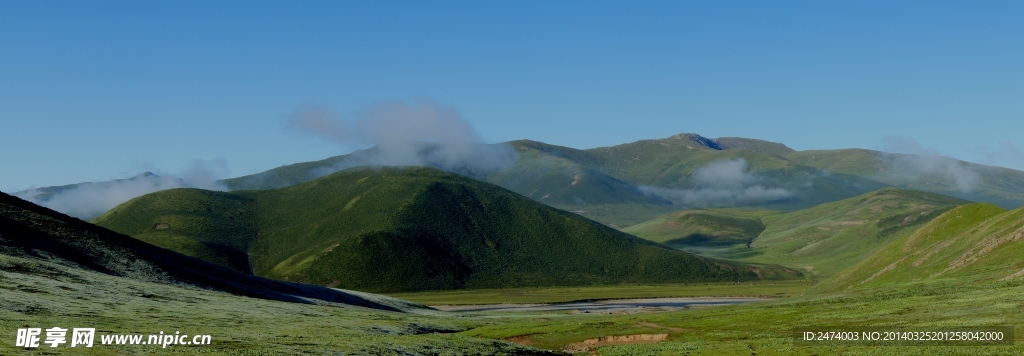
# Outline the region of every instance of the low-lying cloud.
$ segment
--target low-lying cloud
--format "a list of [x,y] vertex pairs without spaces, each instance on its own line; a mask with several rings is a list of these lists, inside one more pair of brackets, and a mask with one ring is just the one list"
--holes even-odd
[[223,191],[227,188],[216,179],[226,171],[226,163],[222,160],[208,162],[195,160],[178,175],[145,173],[130,178],[94,183],[84,183],[69,187],[52,187],[15,192],[13,195],[31,202],[83,220],[90,220],[120,204],[137,197],[158,191],[177,188],[196,188]]
[[1002,142],[994,147],[984,146],[978,146],[977,153],[980,158],[980,162],[986,164],[1006,167],[1018,170],[1024,170],[1024,151],[1018,146],[1009,142]]
[[958,160],[942,156],[937,150],[923,147],[914,139],[901,136],[889,136],[882,139],[883,160],[886,166],[881,173],[885,179],[900,181],[919,182],[923,180],[936,179],[945,180],[953,184],[958,191],[969,192],[975,189],[981,179],[980,175],[972,170],[969,166]]
[[787,189],[767,186],[769,180],[748,172],[748,162],[742,158],[728,160],[716,161],[695,171],[691,177],[696,184],[693,189],[675,189],[647,186],[637,187],[642,192],[663,198],[678,205],[691,206],[730,206],[768,202],[793,197],[795,194]]
[[399,102],[375,105],[358,112],[349,119],[326,107],[305,107],[298,110],[288,118],[288,127],[331,141],[345,148],[373,146],[371,149],[358,152],[342,163],[317,171],[319,176],[355,166],[377,165],[386,166],[428,166],[453,171],[491,171],[499,169],[513,162],[517,153],[511,146],[504,144],[484,144],[475,129],[459,115],[455,109],[420,101],[412,104]]

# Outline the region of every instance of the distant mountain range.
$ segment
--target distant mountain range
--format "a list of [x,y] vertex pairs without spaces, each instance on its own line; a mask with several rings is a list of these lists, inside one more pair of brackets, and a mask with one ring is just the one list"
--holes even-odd
[[[461,161],[446,160],[441,153],[447,148],[442,144],[419,143],[413,161],[385,159],[387,149],[373,148],[317,161],[297,163],[219,182],[222,190],[254,190],[287,187],[351,167],[369,165],[418,164],[442,169],[501,186],[540,202],[620,228],[636,224],[675,210],[699,208],[752,207],[782,210],[794,210],[848,198],[886,187],[897,187],[930,192],[1012,208],[1024,206],[1024,171],[981,165],[942,157],[899,154],[860,149],[794,151],[783,144],[747,138],[706,138],[696,134],[678,134],[667,138],[583,150],[526,140],[495,144],[474,144],[459,150],[489,154],[468,155]],[[127,183],[122,181],[40,188],[14,194],[89,219],[115,205],[110,203],[91,209],[50,199],[63,192],[86,191]],[[109,189],[101,196],[116,196],[117,204],[140,194],[135,190],[123,196]],[[164,178],[146,174],[130,181],[150,181]],[[160,190],[160,185],[149,184],[151,191]],[[70,200],[77,203],[87,198]],[[170,187],[189,186],[166,184]]]
[[[795,151],[782,144],[753,139],[727,137],[711,139],[695,134],[678,134],[664,139],[646,140],[614,146],[582,150],[526,140],[507,142],[517,153],[514,160],[497,168],[478,170],[455,167],[448,170],[498,185],[538,201],[564,210],[577,212],[589,218],[619,227],[632,225],[671,211],[689,208],[746,207],[793,210],[848,198],[886,187],[898,187],[930,192],[1012,208],[1024,205],[1024,171],[981,165],[942,157],[887,153],[861,149]],[[225,185],[232,190],[264,189],[291,185],[363,162],[373,162],[373,149],[316,161],[284,166],[256,174],[225,180]],[[431,150],[431,144],[423,144],[421,151]]]

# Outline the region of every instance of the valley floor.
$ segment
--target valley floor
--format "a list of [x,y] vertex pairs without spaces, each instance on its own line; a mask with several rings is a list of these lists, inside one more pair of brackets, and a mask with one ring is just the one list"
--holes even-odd
[[[986,354],[1024,353],[1024,344],[1001,346],[942,347],[899,346],[841,346],[807,347],[794,342],[793,329],[818,327],[929,328],[1011,325],[1020,331],[1024,324],[1024,284],[1004,283],[971,288],[939,283],[904,286],[868,293],[810,297],[798,296],[748,304],[665,312],[601,315],[546,311],[457,313],[421,311],[398,313],[361,308],[294,304],[238,297],[227,294],[126,280],[86,271],[59,271],[38,263],[0,256],[0,328],[6,336],[0,344],[0,354],[37,354],[68,350],[51,349],[46,345],[33,351],[14,348],[16,329],[28,327],[96,327],[98,334],[151,334],[164,333],[209,334],[213,340],[210,346],[96,345],[85,354],[158,353],[191,354],[367,354],[380,355],[541,354],[566,351],[591,351],[601,355],[758,354],[847,354],[884,355],[909,353]],[[761,292],[787,287],[790,293],[808,286],[792,285],[745,286]],[[527,295],[540,291],[465,291],[461,293],[503,293]],[[634,290],[669,288],[665,286],[633,286]],[[589,287],[611,294],[615,287]],[[620,291],[621,297],[643,295]],[[736,288],[740,287],[716,286],[721,291]],[[686,288],[675,286],[677,295]]]

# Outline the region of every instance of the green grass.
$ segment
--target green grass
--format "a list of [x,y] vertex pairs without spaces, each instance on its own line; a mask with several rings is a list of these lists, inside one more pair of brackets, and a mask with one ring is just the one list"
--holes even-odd
[[[560,349],[569,344],[596,337],[648,333],[668,333],[667,341],[647,344],[608,346],[597,349],[599,355],[681,355],[755,354],[760,355],[809,355],[842,354],[858,355],[929,354],[982,354],[995,355],[1018,354],[1024,351],[1022,332],[1024,325],[1024,287],[1019,284],[1001,284],[966,286],[936,283],[909,289],[905,287],[836,295],[818,295],[789,298],[774,301],[672,312],[616,315],[528,314],[500,319],[491,325],[464,331],[462,335],[500,339],[516,337],[520,341],[541,348]],[[948,327],[977,327],[1009,324],[1015,327],[1017,343],[1013,345],[980,347],[864,346],[838,346],[808,347],[794,344],[792,330],[803,328],[870,328],[879,330],[896,327],[933,330]]]
[[[99,225],[158,244],[172,240],[168,236],[206,243],[218,243],[248,254],[253,271],[260,276],[343,288],[381,292],[570,285],[639,284],[793,278],[798,274],[768,265],[751,266],[701,258],[629,235],[572,213],[554,209],[493,185],[429,168],[354,168],[294,186],[270,190],[224,193],[185,189],[164,191],[134,199],[94,220]],[[169,228],[153,230],[165,222]]]
[[827,278],[857,263],[901,236],[910,233],[945,211],[969,202],[958,199],[930,193],[888,188],[859,196],[798,211],[764,217],[765,230],[754,240],[749,249],[739,249],[718,255],[751,262],[776,263],[808,270],[819,279]]
[[801,293],[812,285],[810,281],[798,280],[794,281],[767,281],[728,283],[703,283],[652,285],[626,285],[530,288],[466,290],[404,293],[391,293],[390,296],[428,305],[493,304],[512,303],[528,304],[543,303],[557,303],[587,300],[676,297],[755,297],[774,298],[787,297]]
[[[331,306],[291,303],[242,297],[164,280],[143,265],[170,268],[141,251],[156,251],[139,244],[123,249],[127,242],[75,220],[17,204],[3,206],[0,254],[0,326],[11,338],[18,327],[96,327],[100,334],[154,334],[164,331],[213,335],[213,345],[207,346],[98,346],[78,351],[83,354],[143,353],[286,354],[473,354],[518,355],[542,352],[536,348],[556,350],[590,338],[617,335],[666,333],[669,339],[656,343],[604,346],[593,351],[600,355],[718,355],[722,354],[797,355],[847,354],[854,355],[885,355],[910,353],[1003,355],[1024,353],[1024,278],[1013,276],[1024,267],[1020,261],[1024,210],[1007,211],[988,204],[970,204],[949,211],[911,233],[903,236],[835,279],[788,298],[748,304],[667,312],[603,315],[548,312],[458,314],[438,312],[399,313],[335,304]],[[726,284],[637,286],[624,285],[580,288],[535,288],[400,294],[424,301],[536,301],[597,297],[684,296],[688,293],[711,296],[763,294],[773,292],[791,295],[808,286],[807,281]],[[1016,328],[1016,345],[983,347],[859,346],[804,346],[793,344],[793,330],[833,327],[933,329],[1009,325]],[[0,343],[0,354],[45,354],[48,350],[25,351],[13,348],[13,342]],[[52,241],[69,244],[85,238],[90,242],[72,249],[56,249]],[[895,268],[861,284],[894,261],[900,261]],[[395,303],[393,299],[357,294],[368,298]],[[513,344],[503,339],[513,339],[530,347]],[[97,273],[97,264],[109,271]],[[96,256],[122,256],[103,260]],[[87,260],[73,252],[84,251]]]
[[925,282],[935,280],[945,280],[966,285],[985,284],[1024,280],[1024,260],[1020,257],[1024,251],[1024,209],[1008,211],[990,204],[971,204],[949,211],[920,229],[895,241],[857,265],[818,287],[821,291],[838,291],[864,289]]
[[970,202],[937,194],[892,188],[887,188],[855,197],[793,212],[777,212],[749,209],[690,210],[673,213],[624,229],[635,235],[708,256],[750,262],[778,264],[807,271],[814,278],[823,280],[861,261],[893,241],[912,232],[945,211]]
[[622,231],[650,240],[695,253],[707,253],[716,250],[734,248],[746,248],[766,228],[761,219],[767,216],[781,213],[777,211],[742,208],[724,209],[686,210],[674,212],[627,228]]
[[[243,297],[225,293],[148,282],[73,268],[58,264],[0,254],[0,329],[5,337],[0,344],[0,354],[51,354],[55,351],[64,354],[107,355],[116,354],[200,354],[253,355],[302,354],[363,354],[386,355],[430,354],[490,354],[509,355],[530,354],[538,351],[508,343],[462,335],[454,333],[487,324],[485,320],[478,320],[436,312],[436,316],[389,312],[357,307],[324,306],[281,302]],[[53,350],[47,345],[33,351],[14,348],[15,330],[25,327],[95,327],[98,335],[180,333],[192,335],[212,335],[212,344],[207,346],[172,345],[165,349],[154,345],[117,346],[100,344],[100,336],[96,337],[94,347],[70,349],[67,344]]]

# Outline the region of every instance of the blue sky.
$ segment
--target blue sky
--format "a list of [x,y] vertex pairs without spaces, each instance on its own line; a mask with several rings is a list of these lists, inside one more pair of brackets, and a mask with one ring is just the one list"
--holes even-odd
[[289,129],[286,119],[301,106],[326,106],[346,116],[381,102],[426,100],[458,111],[487,142],[526,138],[578,148],[605,146],[692,131],[709,137],[738,136],[781,142],[797,149],[880,148],[895,135],[931,151],[963,159],[1023,169],[1024,95],[1024,2],[760,1],[669,2],[539,1],[494,2],[386,1],[233,1],[95,2],[2,1],[0,7],[0,190],[9,192],[33,187],[126,177],[148,170],[176,174],[199,160],[213,164],[224,177],[244,175],[295,162],[319,159],[351,150]]

